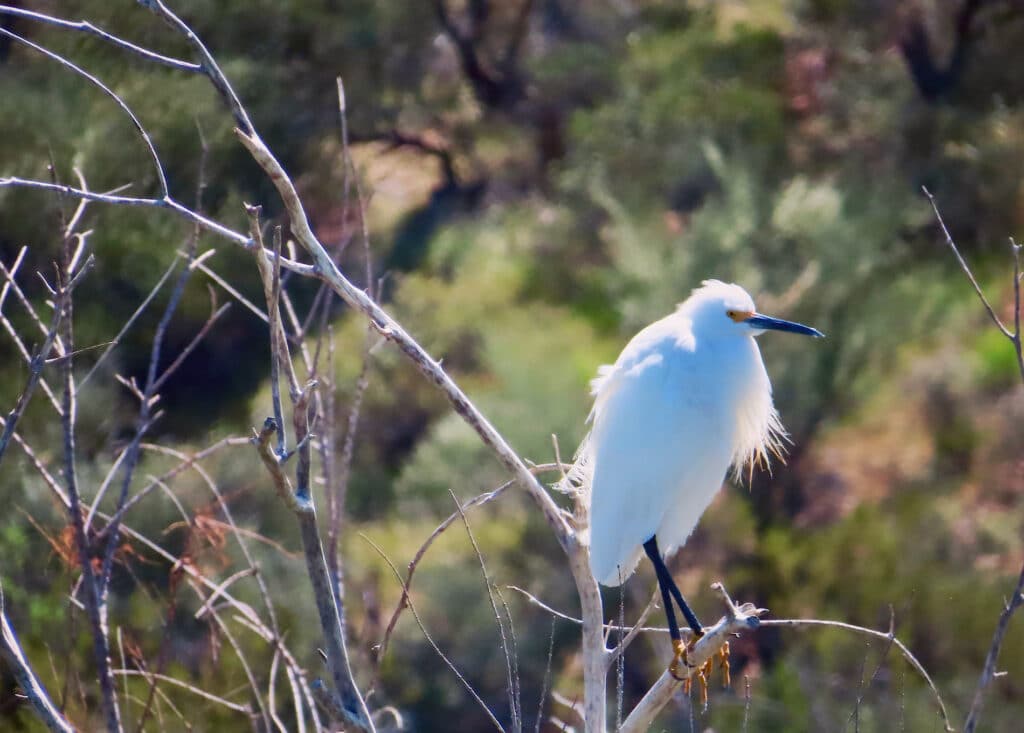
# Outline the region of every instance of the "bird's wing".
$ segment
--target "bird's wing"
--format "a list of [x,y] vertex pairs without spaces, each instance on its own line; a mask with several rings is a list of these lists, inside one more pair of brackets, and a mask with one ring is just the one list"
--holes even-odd
[[[585,451],[591,490],[591,567],[597,579],[607,585],[616,585],[630,575],[641,554],[641,544],[656,534],[673,505],[688,498],[680,494],[681,489],[713,493],[720,485],[729,461],[716,396],[703,389],[705,382],[692,341],[687,339],[687,331],[659,321],[636,336],[611,369],[603,371],[595,382],[597,392],[592,416],[593,426]],[[692,526],[683,529],[683,542],[692,530]],[[696,516],[707,506],[701,501]]]

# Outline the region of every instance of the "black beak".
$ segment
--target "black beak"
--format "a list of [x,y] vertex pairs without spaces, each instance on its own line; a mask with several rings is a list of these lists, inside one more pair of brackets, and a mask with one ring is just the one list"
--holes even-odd
[[751,317],[743,321],[753,328],[761,330],[773,330],[793,333],[820,338],[824,338],[824,334],[817,330],[811,327],[797,323],[760,314],[755,314]]

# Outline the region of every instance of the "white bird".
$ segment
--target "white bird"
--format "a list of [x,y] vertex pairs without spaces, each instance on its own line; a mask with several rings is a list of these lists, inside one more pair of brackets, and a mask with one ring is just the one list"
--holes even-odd
[[771,385],[754,337],[769,329],[820,337],[824,335],[810,327],[758,314],[750,295],[739,286],[709,279],[670,315],[644,328],[627,345],[613,365],[601,367],[591,384],[595,402],[589,419],[593,428],[580,447],[569,479],[590,493],[590,565],[595,578],[605,586],[618,586],[632,574],[644,552],[655,566],[676,657],[669,670],[675,675],[678,663],[686,654],[672,605],[674,599],[698,639],[703,629],[671,577],[663,559],[684,544],[723,482],[731,465],[737,472],[781,450],[785,434],[773,402]]

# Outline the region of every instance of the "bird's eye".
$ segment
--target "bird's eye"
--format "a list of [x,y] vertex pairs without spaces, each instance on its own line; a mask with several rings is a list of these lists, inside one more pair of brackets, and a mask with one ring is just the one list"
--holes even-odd
[[734,321],[736,321],[738,316],[738,312],[735,310],[727,310],[726,313],[727,316]]

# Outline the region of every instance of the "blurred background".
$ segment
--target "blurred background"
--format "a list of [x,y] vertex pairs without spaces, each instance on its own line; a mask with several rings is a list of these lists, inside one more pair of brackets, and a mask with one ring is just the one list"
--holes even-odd
[[[1024,558],[1024,466],[1020,432],[1024,395],[1012,347],[989,321],[943,240],[921,186],[927,186],[999,315],[1013,321],[1012,263],[1008,237],[1024,237],[1024,6],[1014,0],[777,0],[661,2],[653,0],[182,0],[172,3],[214,52],[266,141],[295,178],[321,240],[340,245],[358,239],[359,219],[344,169],[335,79],[344,78],[349,140],[367,209],[373,265],[386,307],[447,368],[521,455],[538,463],[553,461],[552,433],[566,459],[584,435],[588,380],[643,325],[665,314],[708,276],[741,283],[762,311],[814,325],[830,336],[820,343],[770,336],[761,340],[780,412],[794,442],[786,464],[724,489],[672,567],[685,594],[705,621],[722,612],[708,584],[721,579],[735,598],[768,607],[772,617],[827,617],[887,630],[892,610],[898,633],[934,677],[956,722],[970,702],[999,612]],[[364,533],[401,569],[453,505],[505,482],[507,473],[395,349],[375,349],[355,449],[343,550],[353,664],[363,681],[401,588]],[[933,698],[914,671],[884,644],[836,631],[764,629],[733,644],[733,690],[713,692],[707,711],[681,697],[661,717],[664,730],[943,730]],[[170,188],[185,203],[195,198],[202,134],[209,143],[204,209],[236,229],[247,228],[242,201],[261,203],[269,219],[283,222],[275,193],[233,136],[231,118],[206,82],[120,52],[99,39],[0,15],[0,23],[75,60],[122,95],[147,126],[168,168]],[[0,41],[0,173],[45,179],[50,158],[65,181],[80,166],[94,191],[131,183],[133,195],[157,191],[144,148],[122,113],[96,89],[29,49]],[[25,454],[12,447],[0,472],[0,553],[6,604],[45,683],[60,690],[69,654],[82,678],[91,675],[90,639],[66,601],[77,574],[59,550],[66,519]],[[167,384],[152,441],[190,452],[259,424],[270,411],[266,325],[237,303]],[[156,657],[167,621],[168,673],[229,697],[246,679],[214,627],[193,619],[195,600],[168,582],[168,566],[139,546],[124,555],[113,576],[112,621],[146,658]],[[498,634],[472,545],[457,523],[432,548],[418,570],[412,597],[427,629],[503,722],[511,715]],[[97,267],[77,292],[75,327],[80,345],[109,341],[187,241],[190,227],[167,213],[94,206],[86,214]],[[269,540],[252,544],[292,648],[313,669],[318,633],[294,519],[281,507],[251,447],[241,444],[205,461],[241,526]],[[520,586],[569,615],[578,611],[564,558],[532,503],[511,491],[468,517],[495,584]],[[414,730],[487,730],[490,724],[405,613],[399,623],[371,705],[395,704]],[[146,313],[80,399],[79,469],[89,497],[134,429],[135,403],[112,375],[143,377],[159,308]],[[525,725],[533,730],[544,680],[568,702],[581,693],[577,629],[504,590],[516,631]],[[47,271],[60,248],[54,196],[0,188],[0,256],[7,265],[28,244],[23,272]],[[15,4],[94,24],[164,53],[188,56],[181,39],[133,2],[45,0]],[[1024,711],[1024,619],[1016,618],[1006,638],[983,729],[1016,731]],[[331,312],[337,382],[346,406],[361,368],[365,324],[339,304]],[[665,638],[647,635],[626,656],[623,697],[628,710],[669,661]],[[220,247],[208,264],[249,299],[263,300],[252,257],[203,234],[199,248]],[[59,426],[47,401],[37,397],[20,429],[44,463],[59,469]],[[166,354],[180,353],[208,316],[207,279],[196,276],[169,333]],[[176,553],[182,549],[169,498],[154,493],[128,522]],[[606,594],[608,617],[635,618],[656,586],[646,567],[623,590]],[[214,578],[229,574],[238,548],[211,533],[192,550],[193,561]],[[11,408],[27,372],[11,341],[0,334],[0,404]],[[248,730],[248,721],[182,693],[196,730]],[[201,476],[184,472],[171,487],[196,514],[217,515]],[[13,696],[13,679],[2,670],[0,729],[38,726]],[[345,247],[342,268],[365,286],[363,247]],[[173,460],[148,453],[138,475],[161,474]],[[568,708],[548,699],[542,713],[578,725]],[[315,287],[292,281],[299,308],[309,308]],[[252,660],[269,665],[272,652],[250,634]],[[238,596],[257,598],[252,580],[238,583]],[[25,277],[30,298],[45,298],[38,281]],[[178,592],[179,612],[168,622],[164,608]]]

